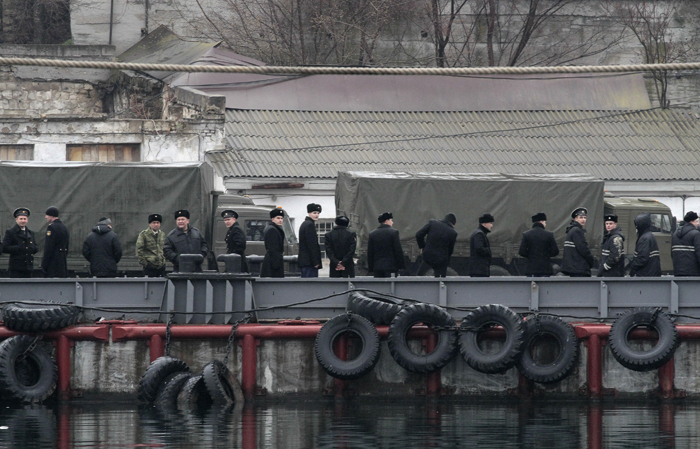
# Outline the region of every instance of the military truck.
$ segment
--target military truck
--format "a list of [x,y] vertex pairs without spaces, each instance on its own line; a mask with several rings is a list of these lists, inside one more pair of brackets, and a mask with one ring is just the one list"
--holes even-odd
[[[49,205],[58,207],[61,219],[69,230],[68,269],[72,275],[87,276],[89,264],[81,254],[84,240],[101,217],[109,217],[123,247],[123,257],[118,265],[119,275],[142,276],[142,270],[136,257],[135,246],[138,233],[148,227],[147,218],[150,213],[163,214],[162,228],[166,233],[175,228],[174,211],[187,208],[191,215],[190,224],[204,233],[211,250],[212,269],[216,266],[215,256],[226,252],[225,236],[226,229],[220,214],[223,209],[234,208],[239,214],[239,222],[248,238],[247,255],[264,254],[261,231],[269,220],[269,211],[275,206],[257,206],[249,198],[214,190],[214,170],[208,162],[178,163],[111,163],[77,162],[43,163],[35,162],[0,162],[0,187],[3,193],[0,202],[0,234],[15,224],[12,214],[17,207],[28,207],[31,211],[28,228],[35,230],[39,251],[35,256],[35,271],[40,268],[47,224],[43,214]],[[284,227],[287,235],[286,255],[296,254],[296,238],[289,219],[285,217]],[[0,270],[7,270],[8,256],[4,254],[0,259]],[[204,268],[210,267],[205,261]]]
[[467,275],[469,266],[469,237],[478,224],[478,217],[487,211],[495,216],[495,223],[489,238],[493,255],[491,275],[523,275],[526,263],[518,254],[522,233],[531,228],[531,216],[537,212],[544,212],[548,215],[547,228],[554,233],[560,252],[554,263],[560,266],[567,226],[571,220],[570,214],[577,207],[586,207],[589,211],[586,236],[594,256],[599,259],[604,231],[604,213],[616,213],[626,238],[626,248],[629,254],[633,254],[636,237],[633,224],[634,217],[641,212],[651,212],[662,257],[662,270],[672,272],[670,257],[670,237],[674,223],[669,207],[652,200],[605,197],[604,182],[587,174],[537,175],[500,174],[371,172],[339,172],[335,194],[337,213],[347,215],[358,234],[358,265],[360,273],[366,273],[367,238],[370,232],[378,226],[377,218],[382,212],[391,211],[394,217],[394,228],[399,230],[408,269],[402,274],[415,275],[432,275],[432,270],[423,262],[414,234],[431,219],[441,219],[448,213],[454,213],[457,218],[456,230],[459,234],[448,272],[451,275]]

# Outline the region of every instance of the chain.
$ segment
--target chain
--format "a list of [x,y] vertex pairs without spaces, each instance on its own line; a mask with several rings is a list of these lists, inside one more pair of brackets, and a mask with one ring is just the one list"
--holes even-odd
[[235,332],[237,328],[240,324],[248,323],[252,316],[249,314],[240,319],[234,322],[232,326],[230,335],[229,335],[226,349],[226,353],[223,362],[224,366],[227,366],[230,353],[234,342],[234,338]]
[[660,308],[656,308],[654,311],[650,320],[650,324],[655,322],[658,316],[662,311],[662,309]]
[[173,320],[174,314],[170,314],[169,317],[166,327],[166,333],[165,352],[165,356],[169,356],[170,354],[171,329],[172,323],[173,325]]
[[541,330],[539,315],[538,313],[535,313],[534,316],[536,328],[536,333],[539,334]]
[[346,325],[346,329],[350,328],[350,327],[352,323],[352,317],[353,313],[350,311],[346,311],[346,318],[347,320]]
[[24,352],[17,357],[17,361],[21,361],[25,359],[28,354],[34,351],[39,340],[43,339],[43,335],[37,335],[31,343],[25,350]]

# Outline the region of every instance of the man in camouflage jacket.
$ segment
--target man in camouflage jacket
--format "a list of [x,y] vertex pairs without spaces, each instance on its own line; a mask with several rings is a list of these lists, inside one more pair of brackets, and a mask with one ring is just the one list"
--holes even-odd
[[143,267],[144,275],[150,277],[163,277],[165,274],[165,267],[166,261],[163,250],[166,234],[160,230],[162,219],[161,214],[152,214],[148,216],[149,227],[139,233],[136,245],[136,252],[140,265]]

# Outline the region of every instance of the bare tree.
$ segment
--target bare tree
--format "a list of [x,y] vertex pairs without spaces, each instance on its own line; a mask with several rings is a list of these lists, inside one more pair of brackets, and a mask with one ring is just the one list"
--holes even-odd
[[[641,46],[641,56],[644,64],[683,62],[698,54],[695,49],[698,43],[698,34],[694,32],[684,38],[675,37],[673,27],[676,17],[682,17],[684,8],[695,8],[697,14],[697,5],[693,2],[689,2],[682,0],[639,0],[632,2],[615,2],[608,0],[604,6],[611,18],[619,23],[632,33]],[[669,71],[651,71],[659,106],[667,108],[671,105],[667,97],[669,82]]]
[[66,42],[71,37],[69,0],[18,0],[14,1],[7,1],[0,3],[0,17],[3,21],[0,25],[0,42],[19,44],[60,44]]

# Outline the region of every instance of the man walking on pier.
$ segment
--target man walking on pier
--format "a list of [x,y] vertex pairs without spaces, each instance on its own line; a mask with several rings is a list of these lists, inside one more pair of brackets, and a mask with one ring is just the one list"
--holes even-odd
[[19,208],[14,211],[16,225],[6,231],[4,238],[0,247],[0,251],[10,254],[8,270],[11,278],[31,278],[33,269],[33,256],[38,250],[36,243],[34,232],[27,227],[30,213],[29,209],[25,208]]
[[405,268],[404,254],[400,242],[399,231],[392,228],[393,224],[393,215],[389,212],[384,212],[378,218],[380,226],[369,234],[367,255],[369,272],[373,272],[375,278],[388,278],[393,274],[397,275],[399,270]]
[[672,237],[672,256],[675,276],[700,276],[700,231],[697,229],[700,224],[700,220],[698,215],[695,211],[690,211],[684,215],[684,225],[676,230]]
[[624,237],[618,225],[618,217],[614,214],[605,215],[605,228],[606,232],[603,240],[599,274],[598,272],[598,277],[620,277],[624,276],[624,261],[625,263]]
[[493,227],[495,219],[490,213],[485,213],[479,217],[479,227],[471,234],[470,241],[470,259],[469,272],[471,277],[490,277],[490,267],[492,256],[490,245],[487,235]]
[[571,215],[572,219],[566,230],[567,234],[564,244],[564,249],[562,265],[562,273],[572,277],[591,277],[591,269],[595,263],[585,237],[585,231],[582,227],[586,225],[587,217],[587,209],[583,207],[579,207],[573,211]]
[[47,229],[43,256],[41,265],[42,271],[46,277],[68,278],[67,259],[67,254],[69,242],[69,233],[67,227],[63,224],[59,218],[59,211],[56,207],[52,206],[45,211],[45,218],[49,224]]
[[298,264],[300,268],[302,278],[317,278],[319,270],[321,267],[321,250],[318,240],[318,236],[315,224],[318,221],[322,208],[320,204],[311,203],[307,205],[307,211],[308,215],[300,226],[299,233],[299,245]]
[[527,259],[525,274],[530,277],[548,277],[553,274],[551,258],[557,256],[559,252],[553,233],[545,230],[547,217],[545,213],[540,212],[532,216],[531,219],[533,224],[531,230],[524,232],[519,250],[519,256]]
[[634,258],[630,265],[630,277],[661,277],[660,257],[658,245],[651,229],[652,225],[650,214],[645,212],[637,216],[634,221],[637,231],[638,236],[635,249]]
[[438,220],[432,219],[416,233],[416,237],[417,243],[422,252],[423,261],[433,269],[434,273],[434,277],[446,277],[448,267],[458,234],[454,227],[456,223],[456,218],[454,214],[448,213],[443,220]]
[[140,264],[143,268],[144,276],[153,277],[164,277],[166,269],[166,260],[163,251],[165,240],[165,235],[163,231],[160,231],[162,220],[161,214],[150,214],[148,217],[149,227],[139,233],[136,244],[136,253]]

